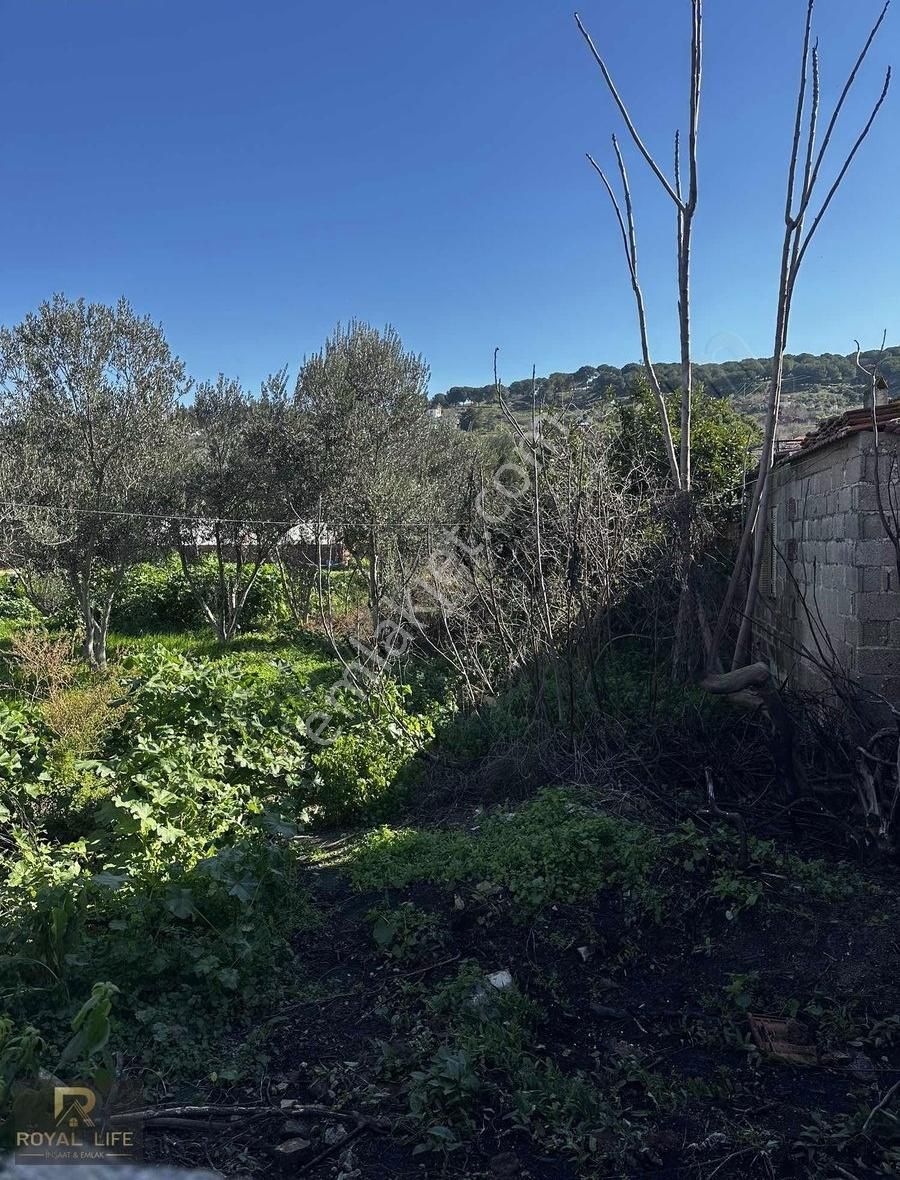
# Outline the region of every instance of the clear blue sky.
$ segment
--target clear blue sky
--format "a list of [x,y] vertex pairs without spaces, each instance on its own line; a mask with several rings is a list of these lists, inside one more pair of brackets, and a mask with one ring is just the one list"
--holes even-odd
[[[0,84],[4,97],[1,321],[12,323],[54,290],[109,301],[122,294],[164,324],[172,344],[199,380],[223,370],[255,385],[266,372],[317,348],[339,318],[390,322],[433,366],[432,389],[488,382],[494,345],[498,345],[505,379],[602,362],[621,364],[638,357],[638,340],[619,241],[598,182],[583,159],[586,148],[606,160],[615,113],[572,20],[572,0],[381,0],[5,0],[0,11]],[[770,354],[786,158],[805,0],[708,0],[706,80],[694,303],[698,360]],[[900,340],[900,74],[886,110],[817,244],[799,289],[791,350],[850,352],[853,338]],[[683,122],[688,0],[582,0],[581,13],[607,54],[649,143],[667,160],[676,118]],[[633,160],[654,351],[659,360],[676,359],[670,207]],[[826,102],[832,97],[882,0],[818,0]],[[840,141],[856,130],[890,60],[900,68],[900,16],[894,11],[882,33]]]

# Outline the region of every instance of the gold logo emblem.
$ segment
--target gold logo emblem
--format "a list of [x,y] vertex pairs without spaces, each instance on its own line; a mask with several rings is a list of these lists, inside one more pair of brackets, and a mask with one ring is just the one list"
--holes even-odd
[[54,1116],[57,1126],[65,1125],[70,1128],[83,1127],[94,1127],[94,1121],[90,1116],[96,1105],[97,1098],[93,1090],[82,1087],[54,1087]]

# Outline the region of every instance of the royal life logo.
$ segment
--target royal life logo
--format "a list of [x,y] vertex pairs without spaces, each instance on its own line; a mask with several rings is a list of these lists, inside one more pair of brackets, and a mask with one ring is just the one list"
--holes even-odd
[[105,1107],[101,1094],[89,1084],[45,1087],[29,1091],[25,1101],[16,1102],[16,1161],[21,1164],[34,1163],[48,1164],[119,1163],[137,1160],[140,1154],[141,1127],[137,1124],[121,1123]]

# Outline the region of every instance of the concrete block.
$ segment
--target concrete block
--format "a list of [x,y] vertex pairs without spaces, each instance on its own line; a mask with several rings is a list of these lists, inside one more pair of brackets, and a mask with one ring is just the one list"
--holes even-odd
[[858,589],[867,593],[879,593],[889,590],[889,580],[886,576],[887,572],[884,567],[873,566],[861,568],[858,572],[861,576],[861,584]]
[[872,512],[877,510],[877,501],[874,485],[868,484],[860,484],[852,489],[852,506],[854,510],[865,512]]
[[880,690],[887,700],[896,706],[900,701],[900,677],[889,676],[882,679]]
[[843,574],[844,586],[849,595],[861,592],[865,589],[864,580],[864,576],[867,571],[865,568],[856,567],[848,564],[843,569]]
[[838,494],[837,505],[837,512],[844,514],[849,513],[852,508],[852,492],[850,486],[844,486]]
[[881,647],[860,647],[856,653],[856,666],[860,676],[883,676],[900,677],[900,649],[893,649]]
[[845,539],[853,541],[861,539],[863,530],[862,523],[863,517],[857,512],[849,511],[843,514],[842,534]]
[[877,540],[884,539],[886,535],[884,524],[878,512],[861,514],[860,518],[862,535],[863,539],[868,540]]
[[848,542],[839,540],[833,540],[828,543],[826,547],[826,563],[830,565],[845,566],[850,558],[851,547]]
[[872,540],[858,542],[853,546],[852,559],[854,564],[858,566],[873,566],[882,567],[893,563],[893,550],[888,541]]
[[814,604],[809,604],[814,612],[817,605],[822,618],[822,622],[830,632],[834,632],[840,624],[845,597],[844,593],[828,587],[817,591]]
[[863,593],[855,595],[855,609],[856,617],[863,623],[873,621],[892,621],[900,618],[900,594],[894,593]]
[[864,648],[886,647],[889,642],[889,630],[896,624],[885,621],[878,621],[860,622],[856,620],[859,630],[859,645]]
[[866,481],[867,477],[867,468],[866,455],[858,453],[849,458],[844,466],[843,473],[844,481],[846,485],[850,486]]

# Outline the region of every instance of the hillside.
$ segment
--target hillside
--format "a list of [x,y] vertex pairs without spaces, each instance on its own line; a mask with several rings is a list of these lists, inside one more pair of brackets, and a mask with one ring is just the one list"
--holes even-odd
[[[865,380],[857,369],[855,355],[801,353],[787,356],[781,434],[787,436],[800,436],[818,421],[862,401],[865,394]],[[542,399],[564,403],[579,411],[593,408],[611,396],[623,397],[642,372],[640,363],[621,367],[584,365],[573,373],[554,373],[537,379],[537,393]],[[696,366],[696,375],[708,391],[731,399],[740,412],[758,421],[762,421],[771,358],[759,358]],[[459,421],[467,430],[485,425],[485,415],[477,413],[476,407],[494,402],[496,388],[491,384],[479,387],[455,386],[432,399],[435,404],[450,408],[464,407]],[[890,389],[900,389],[900,345],[886,349],[882,367]],[[507,393],[514,408],[525,409],[531,405],[531,379],[512,381]],[[655,367],[663,387],[674,392],[680,381],[680,365],[662,362]],[[876,353],[867,353],[862,357],[866,363],[874,362]]]

